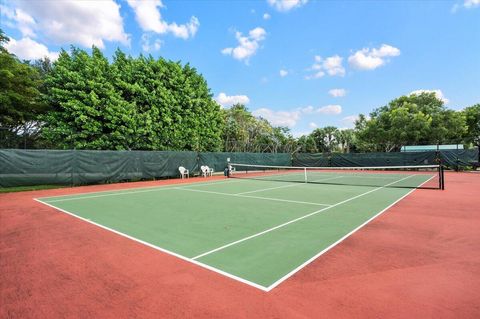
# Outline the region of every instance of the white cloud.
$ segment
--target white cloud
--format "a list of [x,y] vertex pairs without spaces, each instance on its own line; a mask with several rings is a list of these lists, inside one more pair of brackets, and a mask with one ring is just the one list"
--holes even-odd
[[341,123],[347,128],[353,128],[355,123],[359,118],[359,116],[357,115],[349,115],[351,116],[347,116],[343,118],[342,117]]
[[250,99],[245,95],[235,95],[229,96],[222,92],[218,94],[218,96],[214,98],[218,103],[224,107],[228,107],[233,105],[236,104],[242,104],[247,105],[250,101]]
[[163,43],[160,39],[156,39],[152,41],[150,39],[150,35],[148,34],[143,34],[141,38],[142,43],[142,47],[143,51],[147,52],[151,52],[160,50]]
[[257,117],[261,117],[269,121],[272,125],[277,126],[281,126],[294,127],[300,118],[300,111],[276,111],[266,108],[261,108],[252,112],[253,115]]
[[303,113],[309,114],[314,113],[315,109],[314,107],[310,105],[311,106],[303,107],[305,108],[300,108],[300,111]]
[[316,123],[312,122],[310,122],[309,125],[310,128],[314,129],[318,127],[318,125]]
[[35,20],[28,14],[22,10],[17,8],[17,9],[10,8],[2,5],[0,5],[0,15],[5,16],[8,24],[13,28],[17,28],[21,32],[24,37],[35,37],[36,35],[32,28],[35,26]]
[[11,8],[0,4],[0,15],[4,16],[8,19],[13,20],[15,19],[15,13],[13,9]]
[[409,95],[416,94],[414,95],[418,95],[422,93],[435,93],[436,98],[443,101],[446,105],[447,104],[449,103],[449,99],[446,98],[441,90],[437,89],[438,90],[427,90],[419,89],[421,90],[416,90],[409,93]]
[[374,48],[372,49],[368,48],[364,48],[356,52],[348,58],[349,64],[354,68],[361,70],[372,70],[384,65],[388,62],[388,58],[398,56],[400,55],[400,50],[390,45],[382,44],[381,48]]
[[316,113],[328,115],[336,115],[341,113],[342,111],[342,107],[339,105],[326,105],[328,106],[321,107],[316,110]]
[[342,60],[344,59],[337,55],[330,57],[326,58],[324,62],[323,63],[324,68],[326,69],[328,74],[332,76],[337,75],[342,76],[345,74],[345,70],[342,65]]
[[258,27],[249,31],[249,36],[243,36],[241,32],[236,31],[235,36],[238,42],[238,47],[229,47],[222,50],[222,54],[226,55],[230,55],[237,60],[244,61],[248,64],[249,58],[254,55],[260,46],[260,42],[264,40],[266,35],[266,31],[262,27]]
[[314,63],[309,70],[314,71],[314,73],[305,77],[307,79],[315,79],[323,77],[327,74],[331,76],[345,76],[345,69],[342,64],[343,58],[337,55],[332,56],[324,59],[318,55],[314,57],[315,62]]
[[341,114],[343,108],[339,105],[327,105],[322,107],[316,108],[312,106],[308,106],[300,109],[301,112],[307,114],[315,114],[332,115],[336,115]]
[[346,94],[347,93],[345,89],[330,89],[328,93],[333,97],[344,97]]
[[267,0],[268,4],[273,7],[277,10],[282,12],[286,12],[297,7],[299,7],[307,3],[309,1],[307,0]]
[[479,6],[480,6],[480,0],[465,0],[464,3],[464,7],[468,9],[473,8]]
[[188,23],[178,25],[176,22],[170,23],[163,20],[160,11],[164,6],[161,0],[152,0],[148,1],[136,0],[126,0],[135,13],[136,19],[143,31],[150,31],[159,34],[163,34],[170,33],[179,38],[186,39],[195,36],[200,24],[198,19],[193,15]]
[[263,19],[265,20],[269,20],[271,18],[270,14],[266,13],[263,14]]
[[60,52],[50,52],[48,48],[44,45],[33,40],[27,37],[22,39],[18,40],[11,38],[9,42],[5,44],[5,48],[11,53],[15,54],[19,58],[25,60],[33,60],[40,59],[46,57],[53,61],[57,60]]
[[305,79],[309,80],[312,79],[317,79],[323,77],[325,74],[326,73],[322,71],[318,71],[314,73],[315,74],[305,76]]
[[[480,0],[464,0],[463,4],[463,8],[468,9],[472,9],[480,6]],[[452,13],[456,13],[460,8],[461,10],[462,5],[458,3],[456,3],[452,6],[451,11]]]
[[283,77],[287,76],[288,75],[288,71],[283,69],[282,68],[279,72],[280,76]]
[[14,2],[15,8],[1,8],[2,14],[11,21],[14,21],[15,25],[22,33],[26,37],[35,37],[35,32],[40,30],[43,36],[54,43],[65,44],[78,44],[88,47],[93,45],[104,49],[104,41],[119,42],[129,46],[129,35],[125,33],[123,26],[123,22],[120,12],[120,5],[112,0],[107,0],[95,2],[87,1],[75,1],[69,0],[59,1],[51,0],[37,1],[19,0]]

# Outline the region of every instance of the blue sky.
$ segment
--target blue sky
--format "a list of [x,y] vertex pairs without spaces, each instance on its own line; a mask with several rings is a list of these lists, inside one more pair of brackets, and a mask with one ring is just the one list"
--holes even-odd
[[10,51],[25,59],[35,59],[46,55],[55,58],[59,50],[72,44],[87,49],[93,44],[100,46],[109,58],[117,47],[135,56],[141,53],[189,63],[205,76],[217,101],[226,108],[235,102],[243,102],[255,114],[269,119],[273,124],[289,126],[296,137],[317,127],[332,125],[342,128],[350,127],[359,113],[367,113],[399,96],[421,90],[433,90],[446,101],[449,108],[458,109],[480,102],[480,0],[436,1],[329,1],[285,0],[231,1],[136,1],[132,0],[74,1],[6,1],[1,2],[1,27],[12,40],[8,46]]

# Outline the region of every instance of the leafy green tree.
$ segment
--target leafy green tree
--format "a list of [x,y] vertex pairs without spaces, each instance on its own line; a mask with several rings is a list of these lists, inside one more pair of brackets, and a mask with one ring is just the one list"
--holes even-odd
[[124,102],[111,84],[112,76],[109,66],[109,62],[98,48],[93,47],[91,56],[82,50],[73,47],[70,54],[63,50],[53,69],[46,78],[47,91],[46,98],[53,110],[43,117],[45,124],[42,132],[44,137],[58,147],[63,148],[94,149],[130,149],[131,142],[128,138],[128,132],[133,111],[128,104]]
[[2,29],[0,27],[0,52],[7,52],[6,48],[3,46],[11,40],[6,36],[6,35]]
[[298,139],[297,143],[299,151],[299,152],[314,153],[318,152],[319,151],[315,142],[315,139],[311,136],[313,135],[303,135],[299,138]]
[[368,136],[372,133],[368,131],[372,128],[367,129],[369,118],[363,114],[359,114],[358,118],[355,122],[355,127],[354,131],[355,133],[356,147],[358,151],[365,152],[375,151],[378,149],[378,145],[371,141]]
[[19,61],[14,55],[9,53],[4,46],[9,40],[0,28],[0,145],[3,147],[17,147],[20,140],[26,143],[31,144],[32,137],[36,134],[40,125],[36,120],[39,114],[45,113],[46,107],[42,102],[39,89],[42,83],[40,76],[36,69],[32,67],[26,62]]
[[105,58],[100,50],[94,47],[91,55],[82,50],[72,47],[70,54],[63,50],[50,73],[48,73],[46,81],[48,103],[54,110],[44,117],[45,124],[43,134],[45,138],[63,148],[96,149],[104,149],[185,150],[217,150],[221,149],[222,119],[219,105],[214,101],[204,78],[193,68],[188,65],[183,66],[179,63],[148,57],[131,58],[118,49],[111,63]]
[[475,104],[475,105],[465,108],[464,113],[466,119],[467,131],[465,137],[466,143],[471,143],[475,145],[480,148],[480,104]]
[[248,141],[249,136],[248,132],[248,128],[254,120],[254,118],[244,105],[238,104],[234,104],[231,108],[222,110],[223,115],[225,124],[223,134],[223,138],[225,145],[226,150],[234,150],[236,146],[241,144],[246,145]]
[[387,105],[377,109],[372,112],[369,119],[362,115],[356,124],[357,135],[360,147],[368,151],[384,151],[389,152],[395,150],[399,150],[402,145],[431,144],[441,144],[446,142],[457,141],[462,137],[466,130],[465,119],[463,114],[445,108],[442,101],[436,98],[434,93],[422,93],[408,96],[403,96],[392,101]]
[[281,152],[294,152],[297,143],[290,133],[290,129],[287,127],[273,127],[267,120],[259,118],[257,123],[262,124],[262,129],[257,133],[259,133],[254,139],[255,150],[250,150],[253,151],[270,152],[274,153]]
[[243,104],[235,104],[231,108],[222,110],[224,121],[223,139],[225,144],[225,151],[262,152],[286,152],[293,151],[296,145],[296,141],[291,135],[288,127],[273,127],[266,119],[259,117],[255,117]]
[[291,134],[289,127],[273,127],[272,137],[271,138],[275,147],[272,152],[286,152],[291,153],[297,148],[297,143],[295,139]]
[[52,62],[49,57],[44,57],[44,58],[34,61],[32,65],[38,72],[40,74],[41,78],[46,78],[47,75],[53,70],[53,66]]
[[221,149],[221,136],[223,127],[222,114],[219,105],[214,101],[204,78],[193,68],[188,65],[183,66],[179,63],[142,56],[136,59],[127,56],[122,52],[118,50],[115,55],[112,67],[115,75],[114,85],[125,101],[135,107],[131,134],[138,149],[200,150],[200,151]]
[[342,152],[344,153],[348,153],[355,149],[356,140],[355,131],[352,129],[346,129],[342,130],[338,130],[336,133],[335,139],[337,140]]
[[337,141],[338,129],[332,126],[326,126],[328,127],[319,128],[315,129],[311,134],[311,135],[315,142],[318,148],[322,152],[332,152],[336,151],[339,143],[338,139]]
[[234,104],[231,108],[223,110],[225,127],[223,133],[223,137],[227,151],[252,151],[270,142],[270,136],[273,130],[270,124],[265,119],[258,119],[250,113],[244,105],[240,104]]

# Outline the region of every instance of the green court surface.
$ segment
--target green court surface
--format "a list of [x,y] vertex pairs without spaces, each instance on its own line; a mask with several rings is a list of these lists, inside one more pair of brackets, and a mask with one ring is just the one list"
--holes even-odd
[[[94,224],[206,268],[266,291],[272,289],[359,228],[419,186],[436,176],[433,174],[376,174],[372,176],[357,174],[348,180],[373,178],[376,183],[355,183],[333,184],[285,182],[268,180],[236,179],[214,180],[205,182],[63,196],[36,199],[41,202]],[[316,181],[334,178],[338,182],[346,178],[342,173],[326,172],[314,175]]]

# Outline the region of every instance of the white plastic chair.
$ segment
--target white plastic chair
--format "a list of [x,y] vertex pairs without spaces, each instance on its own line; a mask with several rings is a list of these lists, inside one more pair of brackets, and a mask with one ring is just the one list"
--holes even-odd
[[208,173],[208,166],[202,166],[200,167],[202,174],[203,177],[207,177]]
[[207,165],[209,175],[212,176],[213,176],[214,170],[213,168],[209,168]]
[[182,166],[181,166],[177,169],[179,169],[180,175],[182,179],[187,178],[189,178],[189,170],[185,168]]

